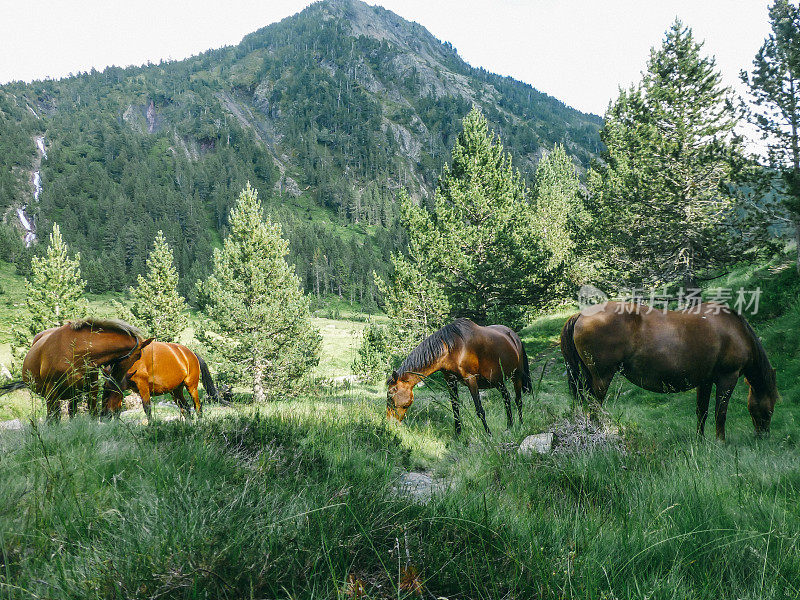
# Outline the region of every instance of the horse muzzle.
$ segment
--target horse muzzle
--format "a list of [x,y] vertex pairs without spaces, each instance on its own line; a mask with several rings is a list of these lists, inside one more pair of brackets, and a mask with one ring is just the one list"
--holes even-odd
[[407,412],[407,408],[389,406],[387,409],[387,419],[394,420],[398,422],[402,422]]

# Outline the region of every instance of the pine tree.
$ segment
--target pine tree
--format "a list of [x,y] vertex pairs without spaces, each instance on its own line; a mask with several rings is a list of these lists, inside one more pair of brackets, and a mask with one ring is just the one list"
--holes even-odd
[[310,322],[309,300],[303,293],[293,269],[287,264],[288,242],[282,238],[280,225],[262,219],[262,208],[255,190],[247,183],[230,214],[230,229],[221,249],[214,250],[213,273],[204,281],[198,281],[198,291],[205,304],[205,310],[210,321],[198,331],[199,337],[240,380],[252,386],[254,401],[259,402],[286,389],[318,364],[321,335]]
[[659,282],[682,280],[686,285],[695,286],[699,274],[737,260],[740,249],[733,241],[728,223],[732,210],[732,199],[724,190],[730,182],[740,150],[740,141],[732,132],[737,122],[730,99],[730,90],[723,86],[713,58],[701,56],[702,43],[696,42],[690,29],[677,20],[667,32],[662,47],[653,50],[642,83],[637,87],[621,91],[617,101],[608,111],[602,137],[607,149],[604,162],[589,177],[589,185],[605,244],[598,250],[620,276],[642,281]]
[[447,297],[453,316],[466,316],[482,324],[501,321],[513,326],[518,323],[525,306],[540,301],[547,283],[554,278],[548,254],[524,182],[500,143],[488,130],[487,120],[476,107],[463,119],[463,128],[452,150],[452,162],[444,171],[435,194],[433,211],[417,206],[406,197],[401,206],[402,222],[410,241],[421,257],[417,264],[424,276],[437,282]]
[[49,239],[49,244],[43,256],[32,256],[31,273],[25,284],[26,290],[26,313],[22,313],[15,324],[13,338],[14,357],[18,362],[30,348],[30,341],[36,334],[44,330],[62,325],[69,320],[85,317],[88,306],[84,297],[85,282],[81,279],[80,262],[80,253],[76,253],[74,258],[70,258],[67,244],[63,241],[58,224],[54,224]]
[[419,262],[422,257],[419,248],[412,243],[408,257],[392,255],[393,275],[388,283],[373,272],[374,280],[383,301],[383,308],[392,323],[388,336],[388,345],[393,355],[397,357],[405,355],[425,338],[445,324],[450,308],[445,292],[437,281],[424,273],[424,268]]
[[777,0],[769,10],[770,23],[772,31],[755,56],[752,75],[742,72],[742,78],[749,86],[754,99],[755,109],[752,114],[755,122],[762,131],[768,148],[771,165],[781,173],[783,185],[784,203],[794,223],[797,246],[796,268],[800,274],[800,7],[786,0]]
[[351,366],[353,373],[368,381],[379,382],[385,379],[390,371],[392,353],[389,329],[386,325],[381,325],[374,323],[369,323],[362,333],[362,340],[357,350],[357,354]]
[[164,238],[163,232],[159,230],[154,241],[154,246],[146,261],[147,276],[137,275],[138,286],[130,288],[132,303],[131,311],[139,324],[148,330],[150,334],[160,341],[174,342],[186,328],[188,324],[186,313],[186,302],[178,291],[178,274],[174,264],[173,252]]
[[566,294],[570,286],[579,285],[586,282],[589,276],[589,268],[585,260],[580,260],[586,255],[586,248],[583,243],[589,228],[589,216],[584,207],[580,192],[580,182],[575,165],[562,144],[558,144],[541,159],[537,167],[533,193],[536,219],[545,246],[549,252],[551,269],[562,269],[566,277],[561,283]]

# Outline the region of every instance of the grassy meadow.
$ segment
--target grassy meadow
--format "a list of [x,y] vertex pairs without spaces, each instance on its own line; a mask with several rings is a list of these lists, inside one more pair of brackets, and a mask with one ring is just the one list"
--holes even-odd
[[[385,388],[346,380],[363,320],[317,318],[325,339],[317,393],[260,406],[212,407],[201,422],[164,421],[140,427],[137,416],[100,425],[84,418],[0,433],[0,598],[406,598],[779,599],[800,597],[800,342],[800,307],[797,303],[797,279],[790,268],[778,263],[732,274],[725,286],[756,283],[764,288],[764,316],[752,320],[778,370],[782,401],[777,405],[769,439],[756,440],[745,403],[746,385],[741,381],[728,410],[727,443],[696,439],[694,393],[654,395],[616,379],[605,408],[624,434],[625,448],[576,454],[519,455],[515,447],[529,434],[542,432],[572,412],[557,341],[560,328],[569,311],[538,317],[523,332],[537,394],[525,396],[524,423],[506,431],[501,398],[493,392],[484,403],[494,436],[486,437],[462,387],[464,434],[455,439],[449,401],[443,383],[435,377],[417,391],[415,403],[401,427],[385,422]],[[401,476],[411,471],[427,473],[435,483],[429,500],[397,492]],[[11,412],[4,397],[0,410]]]

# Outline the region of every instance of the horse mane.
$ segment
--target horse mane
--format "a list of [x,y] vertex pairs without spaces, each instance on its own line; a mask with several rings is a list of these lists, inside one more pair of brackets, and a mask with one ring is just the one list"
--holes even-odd
[[[774,388],[775,384],[772,367],[762,343],[759,337],[747,320],[743,315],[735,311],[730,311],[738,316],[744,326],[748,336],[751,340],[754,351],[753,365],[766,386]],[[758,385],[759,382],[755,382],[748,378],[749,383]],[[765,390],[770,392],[773,390]]]
[[87,318],[70,322],[69,325],[72,330],[76,331],[88,328],[91,329],[100,329],[106,331],[115,331],[129,335],[140,341],[145,337],[139,329],[128,323],[119,319],[108,319]]
[[438,330],[422,341],[406,358],[397,369],[397,378],[407,372],[417,371],[429,365],[442,355],[446,351],[454,349],[459,339],[463,341],[467,332],[477,327],[475,323],[466,318],[459,318]]

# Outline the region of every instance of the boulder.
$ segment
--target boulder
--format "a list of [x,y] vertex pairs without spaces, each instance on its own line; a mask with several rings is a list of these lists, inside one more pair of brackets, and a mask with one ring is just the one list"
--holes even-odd
[[521,442],[518,452],[521,454],[525,454],[529,455],[533,453],[546,454],[551,451],[553,442],[553,432],[547,432],[528,436]]
[[0,430],[22,430],[24,426],[20,419],[12,419],[14,420],[4,421],[0,422]]

